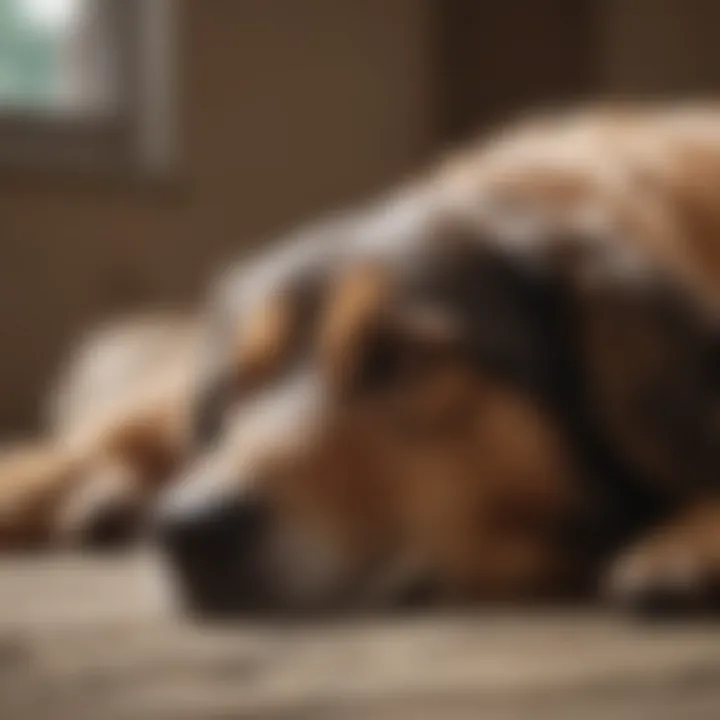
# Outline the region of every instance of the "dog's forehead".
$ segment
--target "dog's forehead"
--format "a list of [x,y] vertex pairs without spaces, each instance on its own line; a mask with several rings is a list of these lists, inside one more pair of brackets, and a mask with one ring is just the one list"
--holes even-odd
[[213,303],[216,310],[237,316],[251,310],[271,294],[303,278],[311,279],[320,276],[338,253],[338,239],[346,235],[355,222],[352,212],[327,217],[319,222],[308,226],[277,241],[269,252],[265,249],[261,250],[258,256],[246,260],[231,268],[220,277]]
[[465,226],[448,209],[444,196],[431,182],[406,188],[380,199],[358,211],[333,216],[286,238],[276,249],[230,273],[221,281],[209,322],[211,338],[205,344],[208,368],[200,382],[206,399],[222,384],[216,394],[245,393],[279,380],[307,359],[322,365],[327,345],[332,345],[337,358],[352,351],[347,348],[356,347],[364,327],[385,308],[398,301],[437,300],[440,287],[452,312],[457,299],[455,289],[462,285],[482,287],[478,268],[470,264],[478,245],[473,229]]
[[265,251],[256,259],[244,262],[227,272],[220,278],[212,300],[212,314],[226,319],[224,325],[232,324],[241,331],[256,314],[261,313],[280,296],[290,296],[294,304],[300,295],[312,288],[317,289],[350,277],[356,266],[381,265],[399,277],[410,262],[418,262],[424,248],[437,233],[436,225],[439,214],[438,195],[425,186],[404,189],[375,201],[363,209],[333,215],[279,241],[269,253]]

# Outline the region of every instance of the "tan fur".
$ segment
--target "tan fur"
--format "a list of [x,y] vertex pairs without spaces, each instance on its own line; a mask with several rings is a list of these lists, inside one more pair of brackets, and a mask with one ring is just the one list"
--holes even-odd
[[[73,357],[54,391],[48,438],[0,454],[0,542],[15,545],[86,541],[85,532],[101,515],[129,499],[138,510],[147,505],[182,460],[187,447],[190,353],[194,335],[191,320],[149,315],[130,322],[124,320],[89,337]],[[125,468],[120,478],[115,470],[119,465]]]
[[247,326],[238,329],[234,354],[238,388],[251,388],[272,377],[286,358],[290,350],[295,333],[296,314],[292,308],[293,297],[288,293],[278,293],[267,299],[247,320]]
[[[351,566],[368,566],[390,553],[418,554],[443,581],[446,593],[464,597],[525,595],[556,587],[568,561],[558,529],[577,501],[578,473],[560,428],[518,388],[472,371],[449,343],[428,343],[422,332],[393,324],[392,282],[376,266],[356,268],[335,278],[317,330],[319,373],[332,390],[319,425],[280,440],[271,422],[253,434],[254,414],[249,406],[223,437],[224,470],[242,467],[242,482],[259,484],[274,500],[286,524],[320,528],[325,544],[338,544]],[[498,238],[517,263],[542,266],[568,288],[579,316],[584,359],[592,379],[593,402],[615,444],[657,484],[672,488],[686,502],[702,502],[703,486],[716,469],[711,462],[701,469],[708,477],[688,477],[686,464],[637,409],[637,396],[673,392],[677,379],[688,373],[688,356],[655,304],[685,305],[700,333],[717,321],[720,298],[720,112],[709,109],[591,111],[523,125],[465,152],[420,184],[447,214],[481,238]],[[120,484],[153,489],[183,460],[188,438],[188,370],[181,363],[175,372],[160,372],[94,420],[39,454],[38,467],[9,460],[3,481],[13,536],[22,537],[26,527],[38,536],[49,536],[53,506],[71,505],[67,476],[108,478],[107,468],[122,468]],[[232,351],[240,387],[244,373],[253,389],[270,389],[281,377],[280,367],[295,324],[291,302],[279,290],[241,331]],[[400,380],[388,394],[351,398],[343,394],[379,326],[406,349]],[[526,245],[522,227],[545,228]],[[703,429],[720,444],[720,425]],[[670,296],[658,279],[672,279]]]
[[390,288],[389,281],[382,268],[372,264],[367,264],[345,271],[334,283],[324,316],[320,323],[318,343],[322,364],[326,366],[329,375],[333,382],[342,384],[348,380],[355,371],[361,347],[356,347],[366,340],[387,301]]
[[667,266],[673,274],[687,279],[696,292],[704,292],[716,301],[720,293],[720,255],[715,238],[720,225],[715,192],[720,178],[720,131],[716,126],[719,113],[709,108],[699,109],[641,110],[580,112],[552,122],[526,125],[449,164],[443,182],[449,182],[471,209],[479,207],[472,200],[482,200],[482,206],[517,208],[568,228],[581,227],[588,215],[624,232],[623,238],[640,248],[650,258]]
[[46,544],[50,540],[53,517],[58,505],[73,483],[77,466],[76,458],[61,448],[50,446],[19,445],[6,448],[0,455],[2,478],[0,482],[0,545],[4,548],[19,548]]

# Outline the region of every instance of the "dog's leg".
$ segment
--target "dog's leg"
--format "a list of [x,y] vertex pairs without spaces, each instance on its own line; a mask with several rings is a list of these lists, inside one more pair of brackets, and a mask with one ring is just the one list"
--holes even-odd
[[606,579],[605,589],[611,600],[635,610],[660,613],[720,610],[720,499],[712,498],[688,507],[671,521],[643,537],[613,561]]
[[52,522],[51,539],[59,544],[73,546],[110,547],[123,546],[137,537],[152,494],[141,467],[130,458],[121,456],[113,457],[101,456],[84,468],[75,486],[60,502]]
[[0,453],[0,549],[26,548],[46,544],[50,538],[51,519],[58,504],[74,483],[80,466],[79,459],[64,448],[50,443],[30,443],[7,448]]
[[93,423],[89,429],[75,437],[15,446],[0,454],[0,549],[40,546],[71,540],[90,545],[110,539],[107,535],[125,534],[152,500],[154,494],[169,478],[184,452],[185,436],[184,394],[175,386],[151,393],[112,414]]

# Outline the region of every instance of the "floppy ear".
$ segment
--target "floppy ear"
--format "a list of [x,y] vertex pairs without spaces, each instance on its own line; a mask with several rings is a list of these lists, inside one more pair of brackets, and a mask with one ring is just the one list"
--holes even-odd
[[560,289],[565,307],[565,344],[574,347],[591,413],[618,450],[636,467],[640,475],[675,492],[715,482],[720,462],[720,429],[716,420],[720,411],[720,370],[713,363],[718,334],[712,308],[708,308],[703,289],[684,274],[680,262],[661,262],[630,233],[598,227],[549,232],[535,239],[531,258],[515,253],[513,262],[538,264],[548,281]]
[[588,385],[598,414],[617,443],[653,479],[679,492],[715,483],[720,465],[720,425],[717,420],[720,409],[720,370],[713,362],[717,331],[699,304],[679,285],[657,277],[635,285],[605,284],[576,288],[574,294],[579,339],[587,367]]

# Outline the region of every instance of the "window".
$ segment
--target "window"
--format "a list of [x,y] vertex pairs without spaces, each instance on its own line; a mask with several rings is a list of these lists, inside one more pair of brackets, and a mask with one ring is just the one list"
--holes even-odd
[[167,168],[173,156],[172,108],[172,12],[174,0],[0,0],[0,166],[49,167],[88,169],[162,171]]

